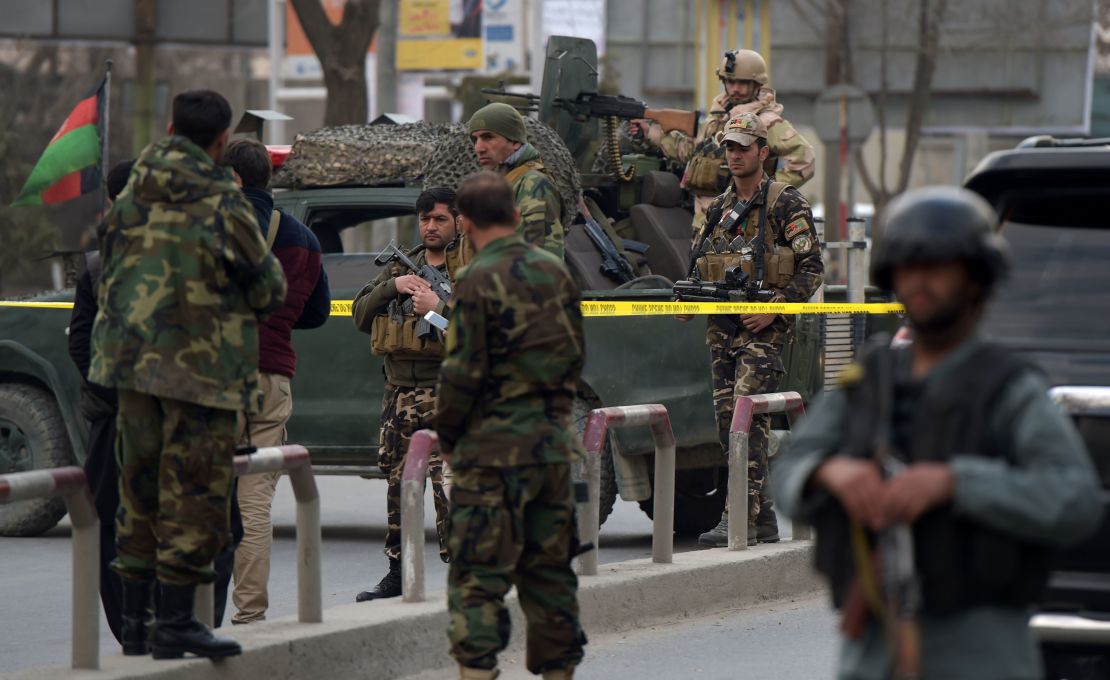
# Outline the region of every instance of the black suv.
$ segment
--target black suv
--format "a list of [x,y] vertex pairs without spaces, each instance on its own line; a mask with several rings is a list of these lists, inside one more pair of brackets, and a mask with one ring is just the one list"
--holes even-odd
[[[994,338],[1035,362],[1043,371],[1057,401],[1076,420],[1102,481],[1104,506],[1110,498],[1110,214],[1110,140],[1057,141],[1050,138],[1039,138],[1014,150],[987,155],[964,184],[990,200],[1001,217],[1000,232],[1009,245],[1013,265],[1010,282],[1002,287],[987,314],[984,330]],[[1081,545],[1058,555],[1045,597],[1030,625],[1042,646],[1049,680],[1110,678],[1110,527],[1106,514],[1097,534]]]

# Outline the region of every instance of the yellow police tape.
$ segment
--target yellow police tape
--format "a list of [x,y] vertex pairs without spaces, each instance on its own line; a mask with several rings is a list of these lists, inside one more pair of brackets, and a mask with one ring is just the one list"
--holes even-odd
[[[743,303],[719,302],[641,301],[618,300],[608,301],[593,300],[580,303],[584,317],[624,317],[628,316],[732,314],[763,314],[767,313],[793,315],[802,314],[844,314],[848,313],[893,314],[904,312],[903,305],[895,303]],[[70,302],[0,301],[0,307],[13,307],[69,309],[74,305]],[[331,316],[351,316],[353,300],[332,300],[331,305]]]

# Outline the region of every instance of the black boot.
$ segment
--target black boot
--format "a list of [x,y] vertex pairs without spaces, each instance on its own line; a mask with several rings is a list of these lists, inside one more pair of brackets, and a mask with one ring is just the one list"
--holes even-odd
[[151,645],[154,659],[166,659],[181,658],[186,652],[209,658],[219,658],[237,655],[243,653],[239,643],[230,638],[213,635],[210,630],[194,617],[195,585],[173,585],[160,583],[161,595],[157,620],[151,635]]
[[130,656],[146,655],[151,652],[148,639],[150,626],[153,618],[153,611],[151,607],[151,599],[153,580],[134,580],[123,578],[122,582],[123,586],[121,643],[123,654]]
[[761,498],[761,507],[755,521],[756,533],[757,538],[760,543],[774,543],[780,540],[776,514],[773,509],[773,501],[769,497],[765,498]]
[[391,559],[389,569],[387,573],[375,588],[371,591],[361,591],[356,597],[356,602],[361,602],[370,600],[392,598],[402,595],[401,570],[400,561]]

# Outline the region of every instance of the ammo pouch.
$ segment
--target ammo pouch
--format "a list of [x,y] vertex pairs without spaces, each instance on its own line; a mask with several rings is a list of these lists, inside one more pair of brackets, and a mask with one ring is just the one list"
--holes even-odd
[[430,354],[445,354],[445,347],[437,331],[425,339],[421,339],[418,334],[419,318],[413,315],[404,315],[400,324],[387,314],[379,314],[373,318],[371,330],[371,350],[374,355],[390,355],[397,359],[416,358],[425,358]]
[[769,286],[777,288],[785,288],[790,282],[794,273],[794,253],[791,247],[777,245],[768,252],[765,258],[765,280]]
[[[729,253],[709,253],[697,258],[698,273],[703,281],[724,281],[726,269],[738,266],[753,281],[758,281],[755,270],[754,253],[729,252]],[[783,288],[789,284],[794,274],[794,253],[790,247],[776,246],[765,253],[765,263],[764,282],[766,287]]]
[[730,252],[728,253],[710,253],[703,255],[697,259],[696,264],[698,272],[702,281],[710,281],[717,282],[725,280],[725,270],[741,265],[742,270],[750,276],[754,275],[754,262],[750,256],[745,257],[740,252]]
[[731,175],[721,153],[715,155],[698,153],[694,155],[687,165],[684,177],[686,188],[696,193],[708,195],[718,195],[726,189]]

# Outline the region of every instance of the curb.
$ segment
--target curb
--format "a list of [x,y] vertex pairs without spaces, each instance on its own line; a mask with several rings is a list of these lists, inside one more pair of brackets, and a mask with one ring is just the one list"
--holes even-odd
[[[178,661],[155,661],[148,657],[105,656],[98,671],[77,671],[61,667],[34,669],[12,676],[14,680],[42,680],[47,678],[191,680],[198,677],[243,680],[278,680],[311,677],[378,679],[386,680],[452,666],[446,636],[447,617],[445,593],[440,590],[423,603],[404,603],[399,600],[343,605],[325,610],[324,623],[300,624],[293,618],[269,621],[234,630],[233,636],[243,645],[244,655],[216,662],[192,657]],[[674,554],[674,564],[653,564],[648,558],[600,566],[599,575],[580,579],[579,599],[583,626],[588,635],[619,633],[659,622],[694,617],[815,592],[824,586],[812,568],[812,542],[785,541],[734,553],[719,548]],[[514,626],[510,651],[523,650],[524,619],[514,593],[507,597]],[[584,664],[589,664],[589,646]]]

